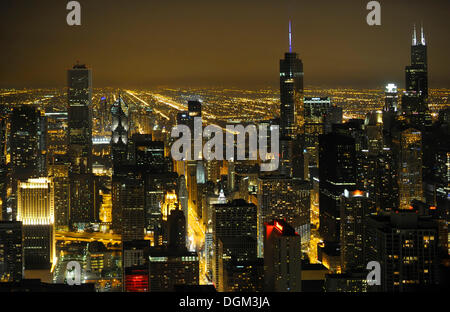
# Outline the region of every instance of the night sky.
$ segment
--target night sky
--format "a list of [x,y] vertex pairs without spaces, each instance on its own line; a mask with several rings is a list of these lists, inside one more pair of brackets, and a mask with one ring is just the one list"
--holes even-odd
[[288,19],[293,21],[293,48],[303,60],[306,86],[328,86],[379,87],[391,81],[404,88],[404,66],[409,64],[412,25],[423,20],[428,48],[429,87],[450,87],[450,39],[450,0],[381,0],[381,26],[368,26],[366,22],[368,0],[316,0],[312,1],[262,0],[120,0],[81,0],[81,26],[67,26],[66,20],[68,0],[0,0],[0,87],[64,87],[66,83],[66,70],[78,60],[92,68],[94,87],[114,86],[119,87],[194,86],[219,86],[252,88],[278,85],[279,60],[288,49]]

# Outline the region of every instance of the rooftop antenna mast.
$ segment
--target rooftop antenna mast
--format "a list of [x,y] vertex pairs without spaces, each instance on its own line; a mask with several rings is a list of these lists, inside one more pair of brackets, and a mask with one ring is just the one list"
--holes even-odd
[[289,20],[289,52],[292,53],[292,37],[291,24],[291,20]]

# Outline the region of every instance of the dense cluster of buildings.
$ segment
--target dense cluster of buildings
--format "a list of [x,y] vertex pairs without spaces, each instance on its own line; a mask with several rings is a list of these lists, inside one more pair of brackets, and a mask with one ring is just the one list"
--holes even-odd
[[[419,41],[414,28],[411,50],[411,64],[405,68],[406,87],[402,95],[394,84],[386,85],[384,110],[369,112],[365,119],[351,119],[343,122],[343,109],[335,105],[331,97],[305,97],[303,64],[289,41],[289,50],[280,62],[280,116],[267,120],[255,121],[256,125],[280,126],[279,167],[273,171],[260,171],[260,165],[268,159],[191,160],[173,160],[170,153],[174,138],[157,126],[156,113],[147,107],[144,112],[128,93],[102,95],[98,103],[93,103],[91,69],[78,63],[67,71],[67,110],[47,111],[36,105],[17,105],[0,108],[0,286],[12,289],[45,289],[64,290],[75,274],[80,274],[81,284],[94,284],[97,291],[124,291],[128,292],[173,291],[182,287],[192,289],[210,284],[218,291],[265,291],[288,292],[313,291],[402,291],[436,289],[445,285],[449,266],[448,230],[450,175],[450,108],[443,109],[433,121],[428,108],[427,47],[422,28]],[[173,125],[187,125],[194,134],[195,118],[204,116],[200,99],[190,99],[185,110],[178,110],[174,118],[165,116]],[[367,263],[377,261],[381,268],[379,284],[372,285],[367,282]],[[66,267],[74,261],[80,264],[80,271],[75,273]],[[30,282],[30,276],[38,276],[43,282]]]

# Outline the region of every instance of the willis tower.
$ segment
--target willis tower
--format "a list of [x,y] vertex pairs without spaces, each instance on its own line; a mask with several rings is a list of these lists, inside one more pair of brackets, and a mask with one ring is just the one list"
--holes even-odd
[[420,129],[430,123],[431,123],[431,117],[428,113],[428,107],[427,103],[428,99],[428,81],[427,58],[427,48],[423,28],[421,26],[420,41],[417,40],[416,28],[414,24],[411,51],[411,65],[405,67],[405,74],[406,90],[402,98],[402,111],[409,120],[410,124]]

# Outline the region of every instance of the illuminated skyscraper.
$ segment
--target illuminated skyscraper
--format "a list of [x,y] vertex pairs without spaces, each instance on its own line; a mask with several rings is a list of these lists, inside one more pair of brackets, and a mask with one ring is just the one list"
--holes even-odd
[[120,166],[126,164],[128,160],[128,132],[129,128],[128,117],[128,107],[119,94],[118,99],[114,102],[111,109],[112,121],[111,129],[112,133],[111,140],[111,152],[112,156],[113,166],[114,167]]
[[283,220],[277,219],[265,224],[264,238],[264,245],[265,291],[286,292],[300,292],[302,283],[301,272],[301,238],[289,224]]
[[70,197],[70,186],[68,174],[69,166],[68,164],[62,164],[52,164],[48,166],[48,176],[52,179],[54,186],[54,205],[55,225],[56,229],[68,230],[70,210],[69,211],[70,203],[69,201]]
[[414,199],[421,201],[423,199],[422,176],[422,160],[423,156],[422,145],[422,136],[421,132],[412,128],[409,128],[399,133],[398,141],[396,141],[396,146],[399,158],[398,167],[399,202],[399,209],[410,209],[411,201]]
[[23,238],[25,265],[25,269],[48,269],[55,258],[54,221],[54,187],[51,179],[43,178],[32,178],[18,183],[17,212],[17,220],[22,222],[23,226]]
[[302,105],[303,93],[303,63],[298,57],[297,53],[292,52],[292,43],[291,22],[289,22],[289,52],[285,53],[285,58],[280,61],[280,98],[281,102],[280,111],[280,115],[281,123],[280,127],[281,137],[286,136],[294,139],[299,125],[302,126],[302,122],[297,119],[299,115],[302,120],[302,113],[303,109]]
[[397,87],[394,83],[390,83],[386,85],[385,92],[385,100],[384,111],[392,111],[396,112],[398,109],[398,92]]
[[395,118],[398,112],[398,90],[396,85],[390,82],[385,89],[385,104],[383,110],[383,130],[390,132],[395,122]]

